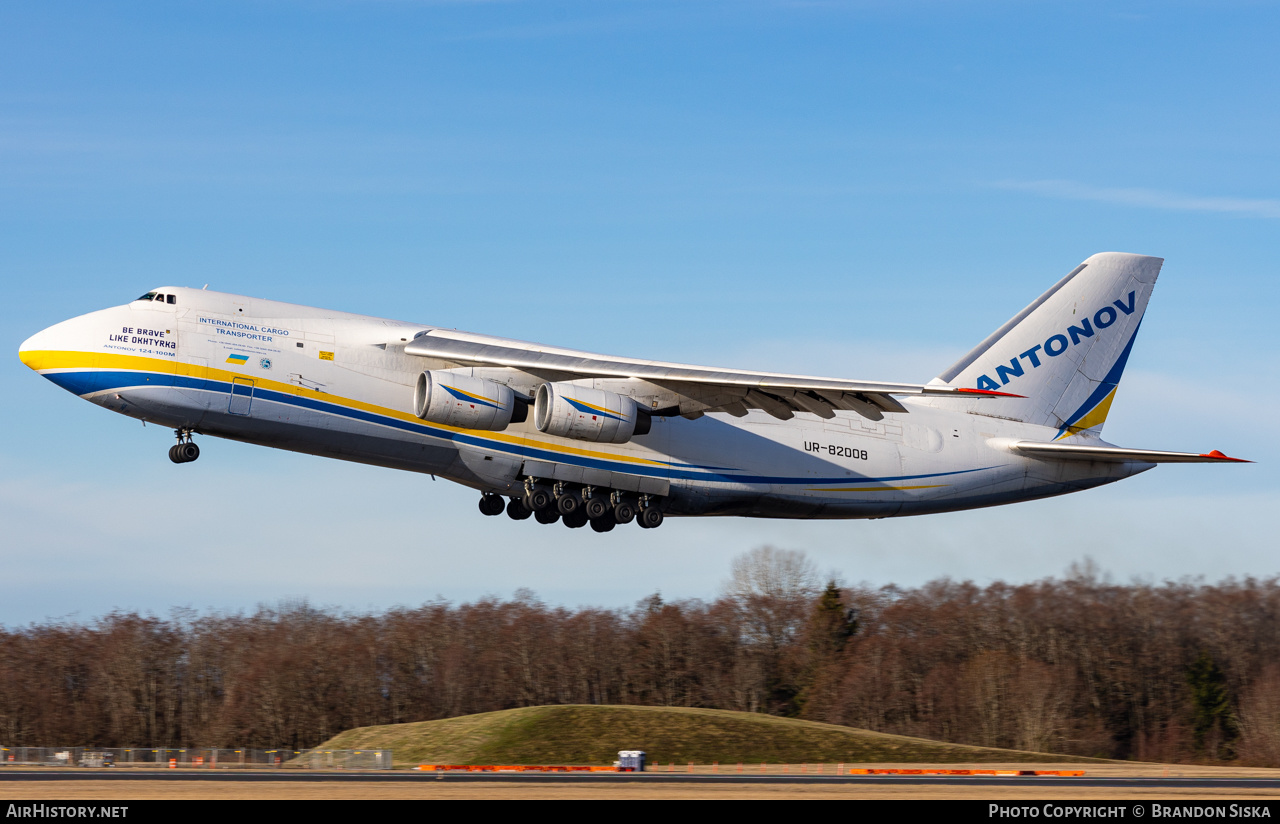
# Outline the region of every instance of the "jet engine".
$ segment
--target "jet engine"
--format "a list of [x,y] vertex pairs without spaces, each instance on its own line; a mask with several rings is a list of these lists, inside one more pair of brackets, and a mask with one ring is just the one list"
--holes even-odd
[[534,423],[538,431],[551,435],[594,442],[625,443],[635,436],[648,434],[651,424],[650,415],[631,398],[607,391],[577,386],[569,383],[544,383],[537,389],[534,401]]
[[506,428],[510,423],[524,420],[527,408],[509,387],[489,380],[442,371],[423,371],[418,377],[414,397],[414,412],[420,418],[436,423],[463,428],[498,431]]

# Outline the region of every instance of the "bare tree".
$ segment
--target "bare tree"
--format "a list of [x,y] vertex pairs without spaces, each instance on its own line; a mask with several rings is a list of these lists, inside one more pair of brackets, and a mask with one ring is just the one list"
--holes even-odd
[[723,595],[736,605],[743,620],[742,629],[748,641],[777,648],[794,641],[807,618],[813,601],[821,590],[821,581],[816,567],[803,552],[763,546],[733,558],[731,574],[723,589]]
[[802,553],[765,547],[737,558],[717,601],[646,599],[628,610],[568,609],[546,605],[531,594],[355,615],[293,602],[244,614],[176,612],[167,619],[117,612],[86,624],[63,621],[0,630],[0,745],[200,746],[305,747],[350,727],[426,720],[537,704],[612,703],[724,708],[788,715],[941,740],[1106,757],[1280,764],[1280,579],[1117,584],[1086,562],[1065,577],[1022,584],[933,581],[916,588],[828,588],[820,593],[817,569]]
[[1242,759],[1250,763],[1266,766],[1280,765],[1280,665],[1272,664],[1266,667],[1245,695],[1239,708],[1240,742],[1240,754]]
[[730,577],[723,587],[723,598],[731,604],[739,641],[755,661],[755,668],[761,674],[761,708],[767,712],[794,715],[800,711],[801,673],[805,665],[805,654],[798,643],[820,589],[821,581],[816,567],[803,552],[764,546],[734,558]]

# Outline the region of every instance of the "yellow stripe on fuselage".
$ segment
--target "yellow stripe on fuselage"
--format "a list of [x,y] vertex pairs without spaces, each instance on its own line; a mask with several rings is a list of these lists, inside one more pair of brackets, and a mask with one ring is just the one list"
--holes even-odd
[[[285,383],[252,375],[255,386],[294,396],[320,399],[328,403],[403,421],[427,425],[440,430],[477,436],[504,444],[528,447],[570,455],[656,467],[668,467],[667,463],[638,457],[573,447],[537,440],[524,436],[484,430],[474,430],[423,421],[412,414],[353,399],[309,389],[295,384]],[[230,383],[233,378],[245,379],[244,373],[157,358],[109,353],[43,350],[20,352],[24,364],[38,372],[59,370],[66,371],[133,371],[168,372],[180,376]]]

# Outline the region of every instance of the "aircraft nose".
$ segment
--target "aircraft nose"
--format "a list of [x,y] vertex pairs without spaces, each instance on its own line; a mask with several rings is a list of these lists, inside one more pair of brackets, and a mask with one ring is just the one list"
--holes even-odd
[[20,345],[18,354],[21,361],[30,368],[37,371],[48,367],[50,357],[53,353],[81,349],[80,339],[84,337],[83,323],[80,318],[74,318],[53,325],[36,333],[28,338]]
[[58,324],[38,332],[27,339],[20,345],[18,353],[20,360],[31,369],[36,370],[40,369],[40,353],[58,348],[51,344],[54,337],[51,333],[56,329]]

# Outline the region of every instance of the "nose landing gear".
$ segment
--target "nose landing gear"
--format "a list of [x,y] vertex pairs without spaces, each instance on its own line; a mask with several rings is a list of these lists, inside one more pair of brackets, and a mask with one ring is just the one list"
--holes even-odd
[[175,463],[185,463],[195,461],[200,456],[200,449],[192,439],[192,431],[185,429],[174,430],[178,442],[169,449],[169,459]]

